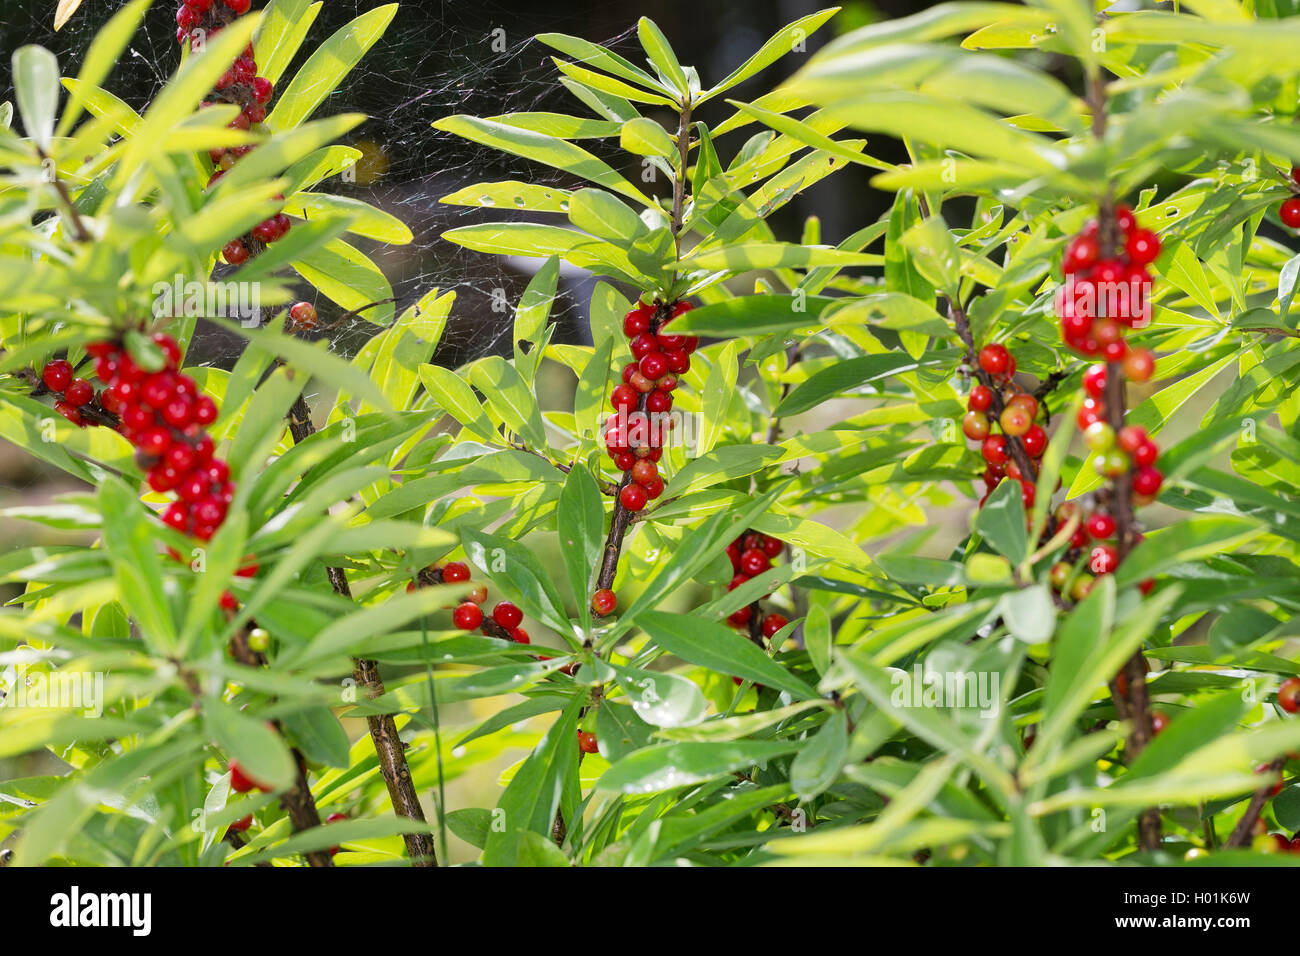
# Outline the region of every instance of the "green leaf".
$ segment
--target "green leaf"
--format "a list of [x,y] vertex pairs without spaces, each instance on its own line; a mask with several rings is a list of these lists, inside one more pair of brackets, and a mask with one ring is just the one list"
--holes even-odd
[[1225,553],[1264,533],[1265,527],[1252,519],[1222,516],[1190,519],[1150,533],[1123,562],[1116,573],[1116,582],[1119,587],[1132,586],[1170,567]]
[[451,116],[433,123],[434,127],[472,141],[573,174],[654,209],[655,203],[629,183],[610,166],[582,148],[564,140],[538,133],[468,116]]
[[399,4],[393,3],[369,10],[338,30],[310,56],[287,86],[277,91],[276,105],[266,120],[267,125],[276,130],[290,129],[305,121],[336,88],[386,30],[397,11]]
[[810,800],[820,795],[834,783],[844,765],[848,752],[847,718],[843,709],[836,709],[817,733],[807,740],[794,759],[790,772],[791,786],[801,799]]
[[487,441],[495,441],[500,437],[470,385],[453,371],[437,365],[424,364],[419,367],[420,380],[426,390],[439,407],[480,438]]
[[695,683],[679,675],[614,665],[615,680],[631,702],[632,709],[638,718],[650,725],[670,728],[688,726],[700,723],[705,717],[707,705],[702,693]]
[[669,42],[657,25],[646,17],[641,17],[638,22],[638,35],[642,46],[654,66],[674,86],[684,99],[689,98],[691,92],[688,85],[686,76]]
[[625,248],[630,247],[634,241],[647,233],[647,228],[635,211],[611,194],[602,190],[586,188],[573,193],[569,207],[569,217],[573,224],[586,232]]
[[349,743],[347,735],[337,717],[326,707],[320,706],[292,712],[284,715],[281,720],[284,731],[293,744],[309,761],[334,767],[345,769],[349,766]]
[[42,152],[48,151],[52,139],[60,89],[58,60],[55,55],[41,46],[27,45],[18,48],[12,56],[14,95],[27,135]]
[[738,741],[734,742],[686,742],[657,745],[634,752],[611,766],[597,781],[597,786],[603,790],[633,794],[649,794],[697,784],[763,763],[793,751],[796,745],[792,742],[758,741]]
[[669,133],[659,123],[644,117],[637,117],[622,125],[620,132],[620,146],[626,151],[642,156],[651,156],[669,159],[675,167],[678,155],[676,145]]
[[590,584],[594,570],[600,563],[603,556],[605,515],[602,496],[595,480],[583,465],[575,464],[568,475],[559,497],[557,518],[561,552],[567,569],[573,595],[585,625],[590,621]]
[[785,397],[773,412],[774,417],[785,417],[801,413],[815,407],[831,397],[860,388],[872,382],[892,376],[940,364],[937,358],[917,360],[906,354],[881,353],[841,361],[812,374]]
[[818,696],[812,688],[791,674],[750,641],[729,627],[691,615],[672,614],[660,611],[647,611],[639,615],[638,622],[657,646],[683,660],[714,671],[785,690],[800,700]]
[[296,769],[288,747],[280,736],[268,722],[247,716],[233,706],[217,700],[205,699],[202,707],[205,727],[226,754],[239,762],[242,771],[251,779],[276,791],[288,789],[295,783]]
[[515,866],[529,855],[526,834],[538,834],[549,837],[566,778],[577,775],[577,723],[585,701],[581,696],[575,695],[563,712],[515,774],[497,804],[504,827],[489,829],[482,862],[489,866]]
[[[541,359],[541,345],[545,337],[545,330],[556,293],[559,269],[559,257],[552,257],[546,261],[529,282],[516,310],[513,337],[513,346],[516,368],[525,382],[532,382]],[[523,347],[526,342],[530,347],[526,353]]]
[[550,575],[530,549],[509,537],[485,533],[466,526],[461,528],[461,535],[468,558],[527,613],[550,626],[567,638],[572,638],[570,624],[561,599]]
[[470,380],[483,394],[488,404],[512,432],[528,443],[532,450],[541,451],[548,447],[542,416],[536,399],[526,382],[515,367],[499,356],[489,356],[470,367]]
[[1026,519],[1020,487],[1017,482],[1001,482],[977,513],[975,524],[976,530],[997,552],[1005,557],[1014,565],[1019,565],[1028,554],[1029,543],[1026,527]]
[[697,102],[702,102],[739,84],[750,77],[755,75],[793,50],[838,11],[840,7],[832,7],[803,17],[787,25],[767,40],[759,50],[722,80],[697,98]]

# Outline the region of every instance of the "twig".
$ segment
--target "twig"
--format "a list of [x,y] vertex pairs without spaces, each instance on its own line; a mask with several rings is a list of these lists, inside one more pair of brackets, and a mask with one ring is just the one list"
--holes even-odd
[[[1245,846],[1248,842],[1265,804],[1270,798],[1274,785],[1270,783],[1256,791],[1252,796],[1245,812],[1232,832],[1225,844],[1225,848],[1235,848]],[[1280,771],[1286,762],[1286,756],[1276,759],[1268,764],[1268,772],[1273,773]]]
[[[85,225],[66,186],[58,176],[56,172],[51,172],[51,182],[66,208],[76,240],[80,242],[90,242],[93,237]],[[53,159],[41,148],[37,146],[36,151],[43,164],[50,164],[53,170]]]
[[[1125,748],[1128,761],[1135,760],[1154,736],[1142,651],[1140,647],[1124,666],[1127,699],[1121,709],[1118,680],[1111,683],[1112,696],[1121,718],[1131,720],[1132,729]],[[1116,523],[1116,548],[1119,564],[1123,562],[1132,549],[1137,535],[1133,508],[1131,480],[1125,475],[1112,481],[1111,513]],[[1121,363],[1112,360],[1108,363],[1104,399],[1108,421],[1116,434],[1124,427],[1126,412],[1125,380]],[[1097,205],[1101,259],[1111,258],[1119,246],[1118,224],[1114,196],[1108,187]],[[1106,131],[1106,97],[1101,77],[1098,69],[1088,75],[1087,99],[1092,113],[1092,132],[1098,143],[1104,142]],[[1138,817],[1139,846],[1148,851],[1157,850],[1162,840],[1159,808],[1147,808]]]
[[[320,827],[322,823],[306,777],[306,762],[298,748],[290,748],[297,772],[293,786],[282,795],[280,803],[289,817],[294,832],[301,832]],[[252,668],[259,668],[266,663],[265,657],[250,647],[246,628],[238,631],[230,640],[230,651],[237,662]],[[317,867],[333,867],[332,854],[327,850],[316,850],[303,853],[310,866]],[[277,732],[284,738],[283,728],[279,721],[271,721]]]
[[[366,716],[367,725],[378,757],[380,767],[395,813],[410,820],[422,823],[426,821],[410,772],[404,748],[391,714]],[[413,867],[437,867],[435,843],[432,834],[423,832],[402,835]],[[354,678],[365,687],[371,700],[380,696],[386,691],[376,661],[357,657],[354,661]],[[288,417],[290,432],[297,444],[316,432],[305,398],[300,394],[290,409]],[[345,571],[338,567],[326,567],[327,577],[334,592],[349,601],[353,599]]]

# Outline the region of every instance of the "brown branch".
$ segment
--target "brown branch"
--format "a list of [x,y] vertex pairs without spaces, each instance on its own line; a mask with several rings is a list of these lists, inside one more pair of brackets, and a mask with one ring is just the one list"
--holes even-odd
[[[1225,848],[1236,848],[1245,846],[1251,839],[1252,833],[1265,805],[1270,798],[1275,785],[1270,783],[1256,791],[1252,796],[1245,812],[1232,832],[1225,844]],[[1285,756],[1276,759],[1268,764],[1268,772],[1273,773],[1280,771],[1286,762]]]
[[[305,758],[297,748],[290,748],[297,772],[294,785],[281,796],[280,804],[289,817],[293,831],[297,833],[320,827],[322,823],[307,779]],[[249,645],[247,628],[242,628],[231,638],[229,646],[234,659],[245,666],[257,668],[265,665],[267,659]],[[332,855],[327,849],[304,852],[309,865],[315,867],[334,867]],[[279,721],[272,721],[277,733],[284,737],[283,727]]]
[[[1125,750],[1128,762],[1135,760],[1155,734],[1145,676],[1144,660],[1140,647],[1125,665],[1127,699],[1121,708],[1118,681],[1111,684],[1116,711],[1133,722]],[[1124,475],[1112,481],[1109,503],[1112,516],[1115,520],[1118,562],[1122,564],[1134,545],[1137,534],[1133,507],[1131,477]],[[1108,361],[1104,399],[1107,420],[1117,434],[1124,426],[1126,413],[1125,382],[1121,362]],[[1114,197],[1109,187],[1098,202],[1098,232],[1101,259],[1113,257],[1120,245],[1119,230]],[[1087,100],[1092,112],[1092,132],[1099,145],[1104,142],[1106,131],[1106,97],[1101,75],[1098,69],[1088,76]],[[1162,841],[1159,808],[1147,808],[1138,817],[1138,843],[1144,851],[1155,851]]]
[[[51,175],[51,182],[67,210],[69,220],[73,228],[74,236],[78,242],[90,242],[93,237],[85,225],[67,188],[55,171]],[[37,146],[36,150],[42,164],[53,163],[51,157],[41,148]]]
[[[402,742],[391,713],[366,716],[368,729],[374,745],[383,777],[395,812],[400,816],[421,823],[427,822],[410,773]],[[402,834],[413,867],[437,867],[434,839],[432,833]],[[376,661],[357,657],[354,661],[354,678],[365,687],[371,700],[380,696],[386,691]],[[313,434],[315,430],[305,398],[300,394],[289,410],[289,427],[296,444]],[[352,595],[345,571],[338,567],[327,567],[326,572],[333,591],[339,596],[351,601]]]

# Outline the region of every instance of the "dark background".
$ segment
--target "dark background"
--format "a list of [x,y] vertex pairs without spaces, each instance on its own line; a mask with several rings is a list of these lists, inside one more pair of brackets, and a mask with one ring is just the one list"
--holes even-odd
[[[649,16],[663,29],[683,63],[697,65],[705,87],[728,74],[782,26],[828,5],[811,0],[631,0],[556,2],[404,2],[386,33],[316,115],[356,110],[372,117],[347,140],[367,151],[355,185],[330,180],[326,189],[366,199],[405,220],[417,236],[409,247],[388,247],[350,239],[374,257],[392,281],[400,310],[432,287],[457,290],[457,300],[437,361],[454,366],[487,351],[507,351],[509,315],[489,309],[494,290],[502,289],[513,305],[537,262],[509,262],[470,252],[438,238],[444,229],[500,216],[499,212],[438,204],[438,198],[475,182],[515,179],[576,185],[562,175],[433,130],[430,123],[454,112],[488,116],[512,111],[541,110],[590,115],[559,83],[550,48],[529,39],[538,32],[562,32],[609,44],[633,62],[646,62],[634,31],[638,17]],[[852,165],[808,190],[771,218],[778,236],[796,240],[807,215],[820,217],[824,242],[835,243],[887,210],[891,197],[869,188],[870,170]],[[124,4],[115,0],[86,0],[59,33],[53,31],[54,2],[0,1],[0,61],[6,66],[15,47],[36,42],[56,52],[64,75],[74,75],[94,31]],[[174,17],[178,3],[159,0],[105,86],[137,109],[144,109],[180,60]],[[808,40],[806,53],[793,53],[727,95],[753,99],[777,85],[831,37],[871,22],[904,16],[933,5],[912,0],[846,0],[840,12]],[[327,0],[297,58],[281,80],[286,82],[314,47],[361,12],[382,5],[378,0]],[[566,301],[557,308],[558,341],[581,341],[585,335],[585,306],[592,283],[579,277],[565,278]],[[611,144],[582,141],[644,188],[668,192],[667,181],[649,186],[639,183],[639,165]],[[210,334],[197,343],[209,361],[229,366],[236,341]],[[357,319],[333,333],[339,350],[351,353],[375,327]],[[752,126],[723,137],[717,145],[724,164],[758,128]],[[899,143],[872,141],[872,155],[896,161],[904,157]],[[700,111],[705,122],[717,123],[732,111],[721,99]],[[327,301],[316,301],[325,325],[341,311]],[[505,52],[493,49],[494,30],[505,30]],[[646,107],[647,115],[675,126],[674,118]],[[5,99],[13,95],[5,68]]]

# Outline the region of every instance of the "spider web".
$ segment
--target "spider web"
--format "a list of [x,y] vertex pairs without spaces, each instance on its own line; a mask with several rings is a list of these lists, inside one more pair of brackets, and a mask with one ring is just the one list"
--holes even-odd
[[[344,239],[371,257],[391,283],[399,314],[434,287],[457,296],[434,361],[453,367],[484,354],[509,352],[514,307],[541,260],[497,257],[473,252],[441,238],[443,231],[475,222],[524,217],[563,225],[564,215],[447,205],[440,198],[476,182],[515,180],[569,187],[583,185],[571,176],[432,129],[432,122],[455,113],[486,116],[535,110],[594,116],[559,83],[550,48],[530,38],[538,31],[567,32],[605,43],[636,63],[646,62],[635,35],[635,20],[643,13],[655,18],[681,48],[682,61],[704,63],[706,83],[727,74],[783,24],[822,5],[785,0],[704,5],[683,0],[631,4],[444,2],[403,3],[384,36],[318,110],[316,117],[353,110],[371,118],[341,142],[364,150],[355,183],[329,178],[317,189],[365,200],[405,221],[416,237],[407,245],[394,245],[345,234]],[[145,108],[180,61],[174,36],[176,0],[157,0],[105,86],[137,109]],[[0,56],[24,42],[40,43],[57,52],[64,75],[75,74],[93,35],[123,3],[85,3],[58,34],[52,31],[52,5],[21,5],[0,37]],[[560,290],[552,311],[556,342],[589,342],[585,315],[597,277],[562,264]],[[817,212],[841,237],[856,228],[859,215],[845,221],[855,200],[822,183],[779,212],[778,229],[793,238],[804,216]],[[316,306],[334,349],[351,355],[380,327],[348,313],[300,280],[297,292]],[[321,42],[358,15],[382,4],[377,0],[328,0],[280,83],[286,83]],[[195,360],[229,368],[235,360],[244,340],[211,327],[200,330],[194,346]],[[616,143],[582,139],[579,144],[615,167],[646,192],[665,196],[668,181],[642,183],[639,158],[620,153]],[[793,54],[766,75],[768,83],[798,67],[805,57]],[[830,36],[811,37],[808,54]],[[672,118],[644,108],[645,114],[668,123]],[[866,196],[865,177],[860,177],[856,199]],[[737,145],[753,132],[733,133]]]

